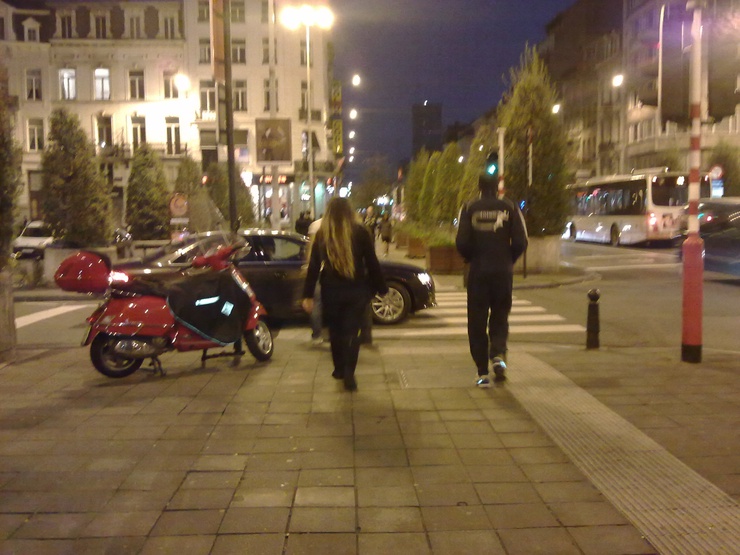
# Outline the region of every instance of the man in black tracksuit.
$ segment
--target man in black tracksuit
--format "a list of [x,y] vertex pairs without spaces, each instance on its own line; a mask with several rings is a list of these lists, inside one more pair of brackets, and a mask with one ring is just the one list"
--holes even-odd
[[463,258],[470,264],[467,288],[468,331],[470,351],[478,371],[478,386],[484,388],[490,387],[488,364],[491,360],[496,382],[505,380],[505,360],[509,327],[508,319],[512,304],[513,265],[526,249],[528,241],[526,227],[520,210],[509,199],[497,198],[498,177],[484,174],[479,178],[480,197],[464,206],[460,212],[456,246]]

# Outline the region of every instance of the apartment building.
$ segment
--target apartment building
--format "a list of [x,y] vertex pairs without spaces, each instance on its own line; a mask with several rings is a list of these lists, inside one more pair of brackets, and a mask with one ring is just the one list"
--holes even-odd
[[[24,190],[19,201],[20,217],[40,218],[38,199],[41,182],[40,164],[51,112],[61,106],[78,115],[82,125],[96,145],[103,169],[111,185],[117,221],[123,224],[125,196],[131,157],[144,141],[160,153],[170,185],[174,182],[181,157],[187,154],[202,162],[204,168],[211,162],[227,160],[222,121],[224,98],[213,76],[209,2],[205,0],[138,0],[97,2],[89,0],[0,0],[0,52],[7,69],[9,94],[16,100],[15,131],[23,150]],[[328,91],[327,35],[322,31],[311,32],[312,90],[310,126],[306,120],[306,34],[282,29],[275,21],[273,3],[268,0],[231,0],[235,160],[243,185],[250,188],[261,213],[271,206],[273,175],[281,185],[273,190],[285,214],[305,209],[311,197],[307,182],[307,139],[312,136],[318,191],[324,192],[326,179],[332,175],[334,156],[327,143]]]
[[[667,160],[677,160],[681,169],[688,169],[689,134],[688,99],[691,11],[686,11],[686,0],[578,0],[548,24],[546,40],[539,46],[563,99],[561,114],[576,154],[578,167],[583,174],[599,175],[629,171],[634,168],[664,165]],[[740,128],[736,106],[740,101],[737,89],[740,61],[738,50],[740,41],[740,4],[737,0],[708,0],[703,13],[702,66],[702,164],[705,168],[712,149],[721,142],[740,147]]]

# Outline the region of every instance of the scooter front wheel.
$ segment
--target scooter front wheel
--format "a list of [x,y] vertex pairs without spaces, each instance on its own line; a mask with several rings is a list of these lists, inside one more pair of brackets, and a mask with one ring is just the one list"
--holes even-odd
[[90,354],[91,360],[96,370],[108,377],[115,378],[122,378],[132,374],[141,367],[144,359],[131,359],[123,357],[114,353],[113,347],[118,340],[110,336],[100,333],[93,341],[90,348]]
[[259,361],[266,361],[270,359],[273,353],[274,347],[273,339],[271,330],[263,320],[259,320],[256,327],[250,330],[244,332],[244,338],[247,346],[251,354]]

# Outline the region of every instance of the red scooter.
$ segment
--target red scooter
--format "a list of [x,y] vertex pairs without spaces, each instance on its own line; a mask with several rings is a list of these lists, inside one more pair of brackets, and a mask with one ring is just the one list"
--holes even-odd
[[[63,260],[55,275],[55,281],[62,290],[89,293],[105,293],[104,302],[86,319],[90,326],[81,345],[90,345],[90,357],[96,369],[107,377],[119,378],[127,376],[139,369],[145,359],[150,358],[154,371],[164,375],[159,355],[171,351],[202,351],[201,362],[204,367],[207,359],[231,355],[237,364],[244,352],[241,348],[242,337],[251,353],[258,361],[267,361],[273,355],[273,336],[263,317],[267,314],[246,279],[237,271],[230,258],[240,245],[221,246],[213,255],[195,257],[190,269],[173,279],[159,280],[132,278],[123,272],[111,271],[111,260],[104,254],[83,250]],[[208,349],[233,345],[233,351],[208,354]]]

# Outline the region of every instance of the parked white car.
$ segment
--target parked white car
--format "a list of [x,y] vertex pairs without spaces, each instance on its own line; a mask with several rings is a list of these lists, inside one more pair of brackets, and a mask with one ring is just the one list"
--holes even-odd
[[20,234],[12,243],[13,256],[18,259],[25,259],[29,258],[36,259],[43,259],[45,248],[53,242],[54,238],[48,225],[39,220],[35,220],[28,223]]

